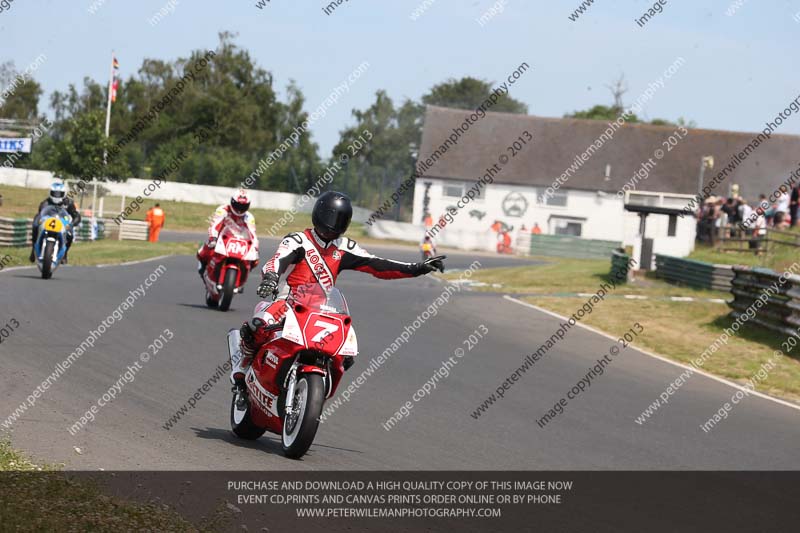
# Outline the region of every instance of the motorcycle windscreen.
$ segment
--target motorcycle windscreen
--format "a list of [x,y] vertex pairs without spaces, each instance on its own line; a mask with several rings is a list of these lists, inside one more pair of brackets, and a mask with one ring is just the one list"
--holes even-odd
[[63,208],[56,206],[47,205],[39,214],[40,224],[43,224],[47,219],[52,218],[63,219],[66,224],[70,223],[72,219],[71,215]]
[[291,289],[286,301],[292,305],[299,304],[313,311],[319,311],[325,313],[333,313],[350,316],[349,309],[342,293],[335,286],[327,290],[317,283],[298,285]]

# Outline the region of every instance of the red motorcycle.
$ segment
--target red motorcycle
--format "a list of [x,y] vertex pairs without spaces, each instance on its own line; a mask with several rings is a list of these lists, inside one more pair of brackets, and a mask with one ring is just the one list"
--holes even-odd
[[[318,283],[295,287],[287,297],[285,315],[277,324],[270,326],[270,337],[256,355],[245,377],[246,390],[234,389],[230,413],[230,422],[233,433],[242,439],[257,439],[267,431],[281,435],[283,452],[288,458],[301,458],[310,447],[317,431],[324,402],[333,396],[344,373],[344,357],[357,355],[357,341],[346,302],[340,291],[334,287],[326,291]],[[239,347],[239,329],[234,329],[228,332],[228,347],[232,365],[236,366],[241,355]],[[266,309],[265,301],[257,309]]]
[[227,311],[230,307],[234,294],[243,292],[250,269],[255,267],[258,263],[259,258],[257,246],[253,243],[247,230],[229,224],[219,234],[212,258],[209,260],[202,277],[206,288],[206,305],[211,308],[217,308],[222,311]]

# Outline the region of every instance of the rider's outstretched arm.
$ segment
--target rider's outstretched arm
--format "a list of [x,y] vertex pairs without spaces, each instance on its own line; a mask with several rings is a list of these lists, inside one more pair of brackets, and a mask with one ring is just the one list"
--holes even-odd
[[343,253],[340,269],[351,269],[367,273],[381,279],[394,279],[414,277],[427,273],[427,269],[421,268],[419,263],[409,263],[380,258],[369,253],[352,240],[345,238],[340,249]]

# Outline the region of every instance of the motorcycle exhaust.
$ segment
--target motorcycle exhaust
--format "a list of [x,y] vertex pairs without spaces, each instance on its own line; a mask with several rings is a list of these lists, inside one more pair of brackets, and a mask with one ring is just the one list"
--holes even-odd
[[[237,367],[242,356],[240,348],[240,333],[239,329],[230,329],[227,336],[228,351],[232,369]],[[232,378],[230,383],[234,384]]]

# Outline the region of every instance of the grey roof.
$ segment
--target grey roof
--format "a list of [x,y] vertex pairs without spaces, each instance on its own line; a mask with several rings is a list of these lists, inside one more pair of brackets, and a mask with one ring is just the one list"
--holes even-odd
[[[450,146],[432,167],[421,173],[422,177],[475,181],[503,154],[512,156],[507,149],[526,129],[534,138],[533,143],[523,147],[516,157],[512,157],[495,178],[495,183],[547,187],[575,161],[575,157],[581,154],[600,137],[608,127],[608,122],[582,119],[551,118],[505,113],[486,113],[486,117],[471,125],[454,147]],[[695,195],[702,156],[711,155],[715,160],[715,168],[704,173],[706,183],[722,169],[758,134],[692,128],[669,152],[663,143],[676,131],[675,127],[638,124],[626,124],[618,129],[569,179],[562,188],[617,192],[650,157],[656,162],[647,179],[639,182],[637,190]],[[800,136],[773,134],[770,139],[760,144],[715,190],[713,194],[727,195],[729,182],[740,184],[740,193],[751,198],[762,192],[771,192],[800,165]],[[469,111],[427,106],[419,160],[423,163],[450,135],[454,129],[462,125]],[[663,158],[658,160],[653,156],[656,149],[664,150]],[[610,180],[605,179],[606,164],[611,165]]]

